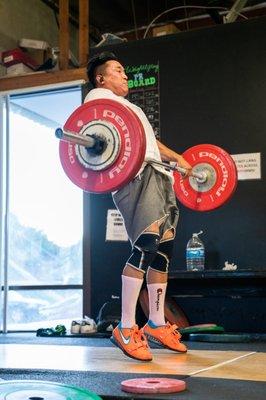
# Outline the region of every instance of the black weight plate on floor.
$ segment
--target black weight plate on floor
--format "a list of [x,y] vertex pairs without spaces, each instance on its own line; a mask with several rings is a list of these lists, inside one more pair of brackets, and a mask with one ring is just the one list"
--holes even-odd
[[30,399],[49,400],[101,400],[101,397],[85,389],[80,388],[73,386],[66,385],[53,382],[38,381],[28,380],[16,380],[12,381],[0,382],[0,400],[26,400]]
[[266,334],[245,333],[241,333],[211,334],[200,334],[196,333],[198,334],[190,334],[189,336],[189,340],[193,341],[206,342],[227,343],[242,343],[258,341],[265,342],[266,340]]

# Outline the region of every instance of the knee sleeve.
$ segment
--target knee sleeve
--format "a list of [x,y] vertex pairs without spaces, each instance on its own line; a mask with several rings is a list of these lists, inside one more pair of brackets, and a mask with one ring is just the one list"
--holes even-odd
[[132,249],[132,253],[127,262],[127,264],[135,268],[145,271],[151,264],[154,259],[157,255],[157,251],[160,243],[160,235],[153,233],[143,233],[137,240],[134,245]]
[[162,272],[168,272],[169,263],[172,257],[174,240],[172,238],[171,240],[167,240],[162,242],[159,244],[156,256],[153,260],[150,266],[152,268],[155,270]]

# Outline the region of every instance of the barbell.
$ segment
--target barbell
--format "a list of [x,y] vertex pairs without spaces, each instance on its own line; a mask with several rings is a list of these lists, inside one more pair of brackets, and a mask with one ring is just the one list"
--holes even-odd
[[[86,150],[89,154],[100,155],[104,152],[108,145],[110,146],[104,138],[94,134],[84,136],[80,133],[74,134],[70,132],[63,131],[61,128],[56,128],[55,134],[57,138],[65,141],[70,142],[84,146]],[[154,159],[145,159],[146,163],[158,165],[167,169],[173,170],[178,172],[182,174],[182,175],[186,175],[187,170],[176,165],[172,165],[164,163]],[[103,167],[102,164],[97,163],[93,165],[91,163],[91,170],[101,170],[107,167],[113,163],[119,153],[120,145],[119,136],[116,138],[117,142],[117,151],[111,151],[114,156],[110,164],[108,159],[108,164]],[[195,178],[200,183],[206,182],[207,177],[207,173],[203,170],[200,174],[192,170],[191,176]]]
[[184,152],[183,156],[192,166],[191,177],[184,179],[186,170],[178,166],[151,159],[145,159],[146,145],[146,138],[144,129],[138,117],[131,109],[120,103],[109,99],[99,99],[87,102],[76,109],[67,120],[63,128],[56,129],[55,136],[60,139],[59,152],[62,166],[66,174],[73,183],[85,191],[93,193],[106,193],[115,191],[120,189],[132,180],[136,175],[144,162],[159,166],[174,171],[174,188],[177,198],[186,206],[194,210],[205,211],[217,208],[224,204],[232,197],[237,185],[237,173],[234,161],[226,151],[217,146],[210,144],[203,144],[192,147]]

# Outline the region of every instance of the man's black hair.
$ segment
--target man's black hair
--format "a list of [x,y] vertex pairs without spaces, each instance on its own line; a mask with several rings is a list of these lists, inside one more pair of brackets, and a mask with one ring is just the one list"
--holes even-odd
[[103,64],[108,61],[113,60],[118,60],[115,54],[111,52],[106,51],[94,55],[89,61],[87,65],[87,74],[90,82],[94,87],[96,86],[95,77],[95,69],[99,66]]

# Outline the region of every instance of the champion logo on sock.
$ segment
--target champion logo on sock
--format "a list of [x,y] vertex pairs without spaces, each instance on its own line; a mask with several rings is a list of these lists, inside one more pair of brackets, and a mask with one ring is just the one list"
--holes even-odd
[[156,303],[156,310],[158,311],[159,309],[160,297],[163,291],[161,288],[158,288],[157,291],[157,299],[155,303]]

